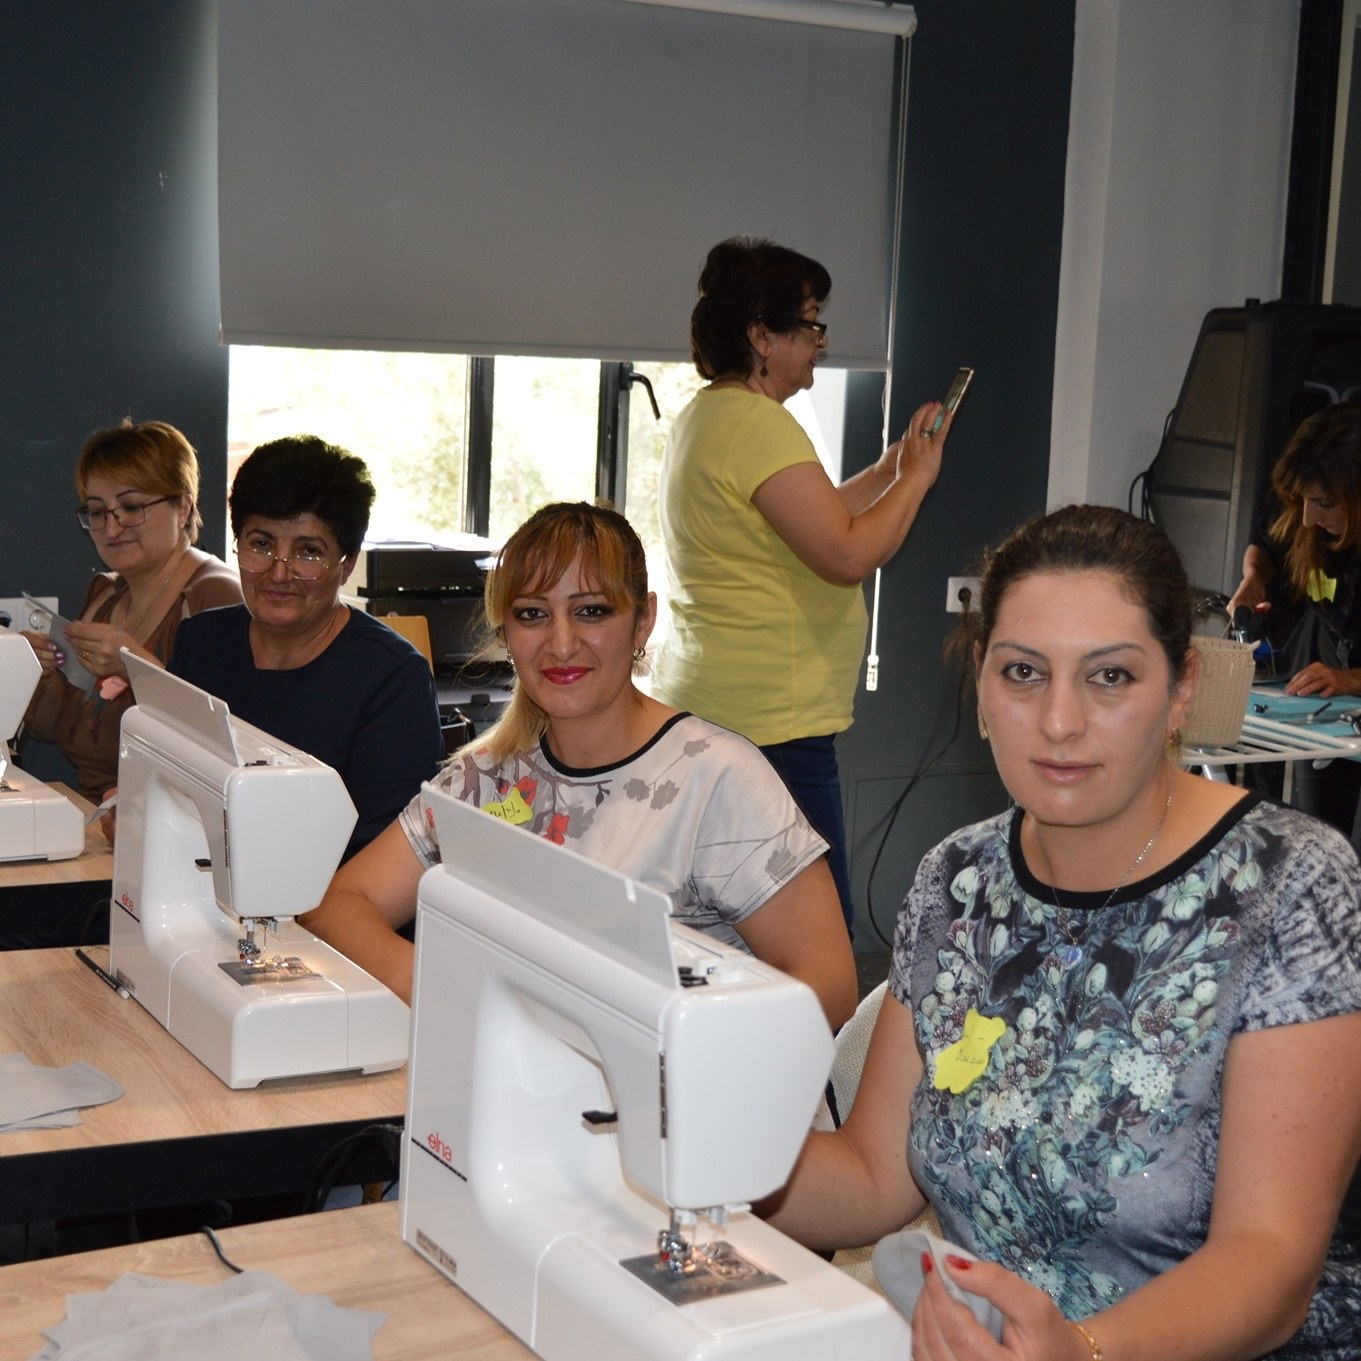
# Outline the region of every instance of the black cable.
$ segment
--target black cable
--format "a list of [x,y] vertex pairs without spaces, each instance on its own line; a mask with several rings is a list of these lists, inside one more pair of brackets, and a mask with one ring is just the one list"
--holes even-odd
[[366,1149],[376,1149],[386,1158],[390,1177],[389,1189],[399,1178],[403,1126],[400,1122],[369,1126],[334,1145],[321,1159],[313,1184],[303,1202],[303,1213],[314,1213],[324,1208],[326,1201],[337,1185],[347,1184],[343,1178],[355,1156]]
[[[875,874],[901,808],[922,778],[928,774],[949,750],[958,737],[962,723],[963,703],[968,667],[967,660],[960,663],[955,701],[955,720],[953,730],[944,745],[927,761],[923,751],[923,761],[909,778],[907,784],[886,815],[884,831],[870,867],[866,890],[867,912],[871,926],[882,943],[888,948],[892,948],[892,939],[884,935],[874,911],[873,888]],[[970,601],[966,589],[963,601],[967,613]],[[928,737],[927,750],[931,743]]]
[[101,914],[107,919],[111,919],[112,897],[105,897],[96,901],[90,911],[86,919],[80,935],[80,945],[90,943],[89,938],[91,929]]
[[1140,487],[1140,504],[1137,514],[1140,519],[1156,523],[1152,511],[1151,488],[1158,466],[1161,461],[1172,422],[1178,409],[1175,407],[1169,410],[1165,419],[1158,449],[1153,459],[1146,469],[1132,480],[1127,496],[1127,509],[1130,514],[1136,514],[1134,506],[1134,493],[1136,487]]
[[209,1226],[205,1225],[200,1227],[199,1232],[207,1237],[216,1255],[226,1267],[236,1274],[241,1274],[243,1270],[227,1257],[223,1248],[214,1230]]

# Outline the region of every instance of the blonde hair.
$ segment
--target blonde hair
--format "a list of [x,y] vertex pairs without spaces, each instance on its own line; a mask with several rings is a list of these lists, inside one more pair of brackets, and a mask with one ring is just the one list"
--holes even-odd
[[157,421],[135,424],[125,418],[120,426],[94,431],[86,440],[73,474],[79,500],[86,501],[89,480],[98,475],[121,481],[153,496],[185,496],[190,501],[186,529],[190,543],[196,543],[203,522],[197,506],[200,478],[197,454],[184,435],[172,425]]
[[[624,516],[607,503],[572,502],[546,505],[517,529],[503,547],[485,581],[483,609],[486,633],[478,657],[499,656],[505,640],[505,622],[515,599],[549,590],[575,562],[583,576],[612,606],[640,613],[647,608],[648,592],[645,554],[638,536]],[[529,697],[517,680],[505,712],[491,728],[455,753],[453,760],[475,752],[499,761],[537,746],[548,728],[547,714]]]

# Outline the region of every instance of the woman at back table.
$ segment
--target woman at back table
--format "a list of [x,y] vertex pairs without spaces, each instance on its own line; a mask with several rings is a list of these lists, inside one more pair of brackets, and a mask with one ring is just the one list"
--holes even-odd
[[809,438],[783,404],[813,384],[816,366],[827,351],[827,326],[819,317],[832,288],[827,269],[812,259],[767,241],[738,237],[713,247],[705,263],[690,327],[695,368],[708,383],[677,418],[667,443],[658,495],[667,567],[671,624],[656,661],[652,690],[661,699],[740,732],[758,745],[780,774],[809,820],[830,845],[829,858],[848,930],[854,918],[834,736],[849,726],[868,624],[861,583],[899,549],[938,473],[951,418],[932,402],[915,412],[904,435],[865,469],[837,486],[828,477]]
[[[1242,579],[1227,607],[1231,617],[1237,606],[1267,608],[1267,586],[1278,579],[1304,611],[1282,646],[1290,673],[1285,693],[1326,699],[1361,695],[1361,403],[1351,402],[1331,405],[1302,422],[1272,472],[1273,518],[1256,530],[1244,554]],[[1294,772],[1298,806],[1344,831],[1361,854],[1361,763],[1336,759],[1317,768],[1310,762],[1298,762]],[[1361,703],[1354,699],[1334,704],[1334,713]]]
[[230,511],[245,603],[184,621],[169,670],[225,701],[234,715],[337,769],[359,814],[345,857],[372,841],[438,767],[443,754],[437,699],[429,664],[410,644],[382,622],[341,602],[340,590],[355,568],[375,494],[367,468],[360,458],[309,434],[261,444],[241,465],[230,493]]
[[77,617],[69,624],[68,637],[97,683],[89,694],[71,685],[57,668],[67,660],[49,634],[25,632],[44,670],[24,720],[28,737],[54,742],[75,768],[80,793],[97,804],[117,782],[121,716],[133,701],[120,651],[125,647],[146,660],[164,664],[170,656],[181,620],[207,609],[239,602],[242,596],[234,574],[221,560],[195,546],[203,523],[198,509],[199,467],[194,448],[177,428],[157,420],[136,425],[126,420],[121,426],[94,431],[84,445],[75,470],[79,524],[108,570],[93,577]]
[[[967,615],[980,723],[1014,807],[948,838],[924,857],[899,919],[890,979],[852,1111],[837,1134],[811,1136],[772,1220],[801,1241],[822,1248],[865,1244],[896,1231],[930,1204],[946,1239],[978,1257],[926,1258],[912,1316],[912,1360],[1025,1358],[1029,1361],[1222,1361],[1266,1357],[1354,1361],[1361,1356],[1361,1253],[1339,1214],[1361,1147],[1361,867],[1343,836],[1305,814],[1181,769],[1174,747],[1196,683],[1186,573],[1161,529],[1108,507],[1071,506],[1026,524],[988,558],[977,615]],[[1001,1343],[944,1287],[944,1277],[1001,1311]]]
[[[585,503],[559,503],[541,510],[510,536],[487,580],[484,606],[492,640],[507,650],[516,674],[512,698],[501,720],[450,759],[436,781],[437,787],[532,834],[551,840],[668,894],[677,919],[786,971],[815,990],[832,1027],[843,1023],[855,1005],[855,968],[820,839],[761,754],[744,738],[643,695],[633,680],[656,616],[642,546],[622,514]],[[340,869],[320,906],[301,921],[409,1001],[414,947],[396,932],[415,916],[419,878],[440,859],[430,811],[419,795],[368,849]]]

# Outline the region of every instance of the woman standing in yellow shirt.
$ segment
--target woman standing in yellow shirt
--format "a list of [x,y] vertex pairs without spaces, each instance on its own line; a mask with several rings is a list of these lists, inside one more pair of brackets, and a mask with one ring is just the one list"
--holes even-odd
[[706,261],[691,322],[692,355],[699,375],[709,381],[676,420],[668,442],[660,490],[660,513],[670,589],[671,631],[656,660],[653,692],[664,702],[701,715],[747,736],[764,751],[813,825],[825,839],[849,930],[853,917],[834,735],[848,727],[868,627],[861,583],[899,549],[937,475],[950,416],[933,431],[940,405],[928,402],[913,415],[907,431],[871,465],[839,485],[828,478],[809,439],[783,403],[810,386],[827,345],[827,326],[818,318],[832,287],[826,268],[805,256],[766,241],[737,237],[713,247]]

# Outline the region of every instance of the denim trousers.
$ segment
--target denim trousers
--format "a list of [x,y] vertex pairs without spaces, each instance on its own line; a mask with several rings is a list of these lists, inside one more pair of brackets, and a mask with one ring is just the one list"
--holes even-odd
[[836,886],[848,932],[853,936],[854,912],[851,893],[843,807],[834,735],[801,738],[760,747],[761,751],[771,763],[808,821],[829,845],[828,861]]

